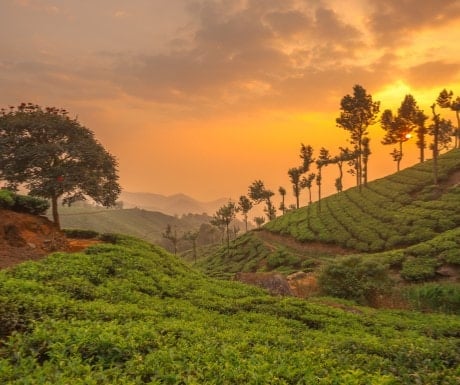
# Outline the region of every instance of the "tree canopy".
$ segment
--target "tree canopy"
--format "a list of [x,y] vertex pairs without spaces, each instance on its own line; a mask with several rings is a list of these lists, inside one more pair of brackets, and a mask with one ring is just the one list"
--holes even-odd
[[56,225],[60,226],[57,204],[59,198],[63,198],[63,204],[69,204],[90,197],[96,202],[104,206],[113,206],[121,190],[118,182],[117,161],[95,138],[93,132],[79,123],[76,118],[71,120],[66,110],[53,107],[43,108],[33,103],[23,104],[8,110],[2,109],[0,115],[0,179],[7,181],[7,187],[14,189],[23,186],[33,195],[51,200],[53,219]]

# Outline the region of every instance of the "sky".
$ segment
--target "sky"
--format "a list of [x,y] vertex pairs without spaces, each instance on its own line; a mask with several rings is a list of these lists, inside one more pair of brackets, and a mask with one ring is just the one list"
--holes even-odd
[[[341,99],[352,92],[354,84],[361,84],[381,105],[381,109],[397,109],[406,94],[412,94],[427,115],[441,89],[447,88],[460,96],[460,1],[450,0],[101,0],[0,0],[0,107],[27,102],[64,108],[95,133],[96,137],[119,162],[120,184],[125,191],[165,194],[184,193],[204,202],[224,197],[237,200],[254,180],[260,179],[275,193],[281,185],[291,192],[287,169],[300,166],[299,150],[301,143],[310,144],[317,152],[323,146],[335,154],[340,146],[349,146],[347,133],[336,125]],[[385,132],[377,124],[369,129],[372,153],[369,164],[369,178],[375,179],[396,171],[389,152],[394,148],[380,144]],[[418,162],[415,143],[406,142],[402,168]],[[337,170],[330,165],[323,175],[324,191],[332,194]],[[444,117],[454,119],[447,111],[440,111]],[[288,193],[287,203],[294,203],[294,197]],[[350,178],[343,187],[351,187],[354,181]]]

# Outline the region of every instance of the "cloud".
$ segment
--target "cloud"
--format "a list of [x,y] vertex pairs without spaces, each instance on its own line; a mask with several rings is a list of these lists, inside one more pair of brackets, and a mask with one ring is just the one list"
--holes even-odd
[[460,80],[460,63],[450,63],[442,61],[432,61],[411,67],[407,71],[406,77],[409,83],[413,86],[421,88],[429,88],[444,84],[448,84],[455,78]]
[[423,1],[415,0],[389,0],[385,1],[377,0],[369,0],[369,5],[373,7],[373,11],[370,16],[368,23],[371,31],[375,34],[376,44],[384,46],[395,46],[406,40],[419,30],[423,28],[434,27],[449,23],[460,18],[460,3],[456,0],[427,0]]

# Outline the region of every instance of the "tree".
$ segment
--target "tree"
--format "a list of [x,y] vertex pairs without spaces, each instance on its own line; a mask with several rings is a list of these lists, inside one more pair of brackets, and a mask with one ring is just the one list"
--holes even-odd
[[254,220],[257,226],[257,228],[260,228],[265,222],[265,218],[263,217],[254,217]]
[[338,192],[341,192],[343,189],[343,166],[344,162],[349,162],[355,159],[356,159],[356,153],[347,148],[339,147],[340,153],[334,157],[330,159],[330,163],[333,164],[337,164],[339,171],[339,177],[335,179],[337,180],[335,182],[335,186]]
[[303,161],[302,169],[302,173],[305,173],[309,171],[310,167],[311,164],[314,163],[315,159],[313,157],[313,150],[312,146],[308,145],[307,146],[302,143],[300,153],[300,157]]
[[355,163],[355,170],[358,187],[363,183],[363,138],[368,135],[368,127],[374,123],[379,111],[380,106],[380,102],[374,102],[371,95],[366,93],[366,90],[360,85],[353,86],[353,96],[347,95],[341,99],[341,110],[340,117],[336,119],[337,126],[342,128],[350,133],[350,143],[354,145],[354,150],[358,152],[358,157]]
[[428,130],[425,124],[425,123],[428,118],[427,114],[426,116],[423,111],[419,110],[416,115],[415,120],[415,122],[417,126],[415,130],[415,131],[417,138],[416,145],[419,149],[420,150],[420,154],[419,158],[421,163],[423,163],[425,159],[424,152],[424,151],[426,147],[426,142],[425,137],[428,132]]
[[323,148],[320,149],[319,157],[316,161],[318,172],[316,176],[316,182],[318,186],[318,208],[320,212],[321,210],[321,194],[322,172],[322,167],[326,166],[330,163],[330,158],[329,151],[323,147]]
[[248,229],[248,213],[252,208],[253,207],[252,203],[248,197],[244,195],[243,195],[239,197],[238,207],[239,211],[241,211],[243,215],[245,224],[245,230],[247,233]]
[[285,202],[286,190],[284,187],[280,186],[278,190],[282,198],[282,203],[281,201],[279,209],[282,211],[283,215],[285,214],[286,210]]
[[432,142],[431,147],[433,154],[433,168],[434,184],[437,185],[438,183],[438,159],[439,153],[441,148],[448,148],[448,143],[452,140],[450,135],[453,129],[452,123],[444,119],[441,119],[439,114],[435,112],[436,103],[431,106],[433,117],[433,124],[429,125],[428,131],[429,135],[433,136],[433,144]]
[[368,178],[368,164],[369,156],[371,155],[370,144],[370,138],[368,137],[364,137],[362,141],[362,152],[363,172],[362,171],[363,178],[363,182],[364,186],[367,186]]
[[271,197],[275,194],[270,190],[266,189],[264,183],[260,180],[255,180],[249,187],[249,191],[248,195],[250,199],[252,199],[255,204],[260,204],[258,203],[264,202],[266,206],[264,210],[266,214],[269,221],[275,218],[276,210],[271,201]]
[[311,191],[312,185],[313,180],[315,180],[316,174],[315,173],[311,173],[307,176],[309,177],[303,177],[301,181],[301,184],[302,188],[307,188],[309,192],[309,206],[312,202],[312,195]]
[[199,229],[194,231],[190,231],[186,232],[183,236],[183,239],[187,240],[192,242],[192,249],[194,261],[196,264],[197,258],[197,239],[200,233]]
[[16,108],[2,109],[0,113],[0,179],[7,181],[9,188],[16,189],[22,185],[29,191],[29,195],[50,199],[54,223],[60,228],[58,209],[58,199],[63,198],[63,204],[71,204],[76,201],[91,197],[95,202],[107,207],[114,205],[121,189],[118,183],[117,162],[94,137],[94,133],[79,123],[76,118],[71,120],[66,110],[53,107],[42,108],[38,105],[23,103]]
[[216,213],[215,213],[211,222],[212,224],[216,224],[218,226],[225,226],[227,237],[227,253],[229,253],[230,243],[230,237],[229,226],[231,222],[235,219],[237,211],[238,211],[238,206],[234,202],[230,201],[227,204],[218,209]]
[[296,199],[296,207],[298,210],[299,206],[299,199],[301,188],[300,182],[302,173],[303,173],[303,169],[304,168],[300,167],[289,168],[288,173],[289,177],[292,184],[293,189],[293,193]]
[[457,128],[452,131],[453,135],[455,139],[454,148],[460,148],[460,95],[454,101],[453,96],[453,92],[451,91],[448,92],[445,88],[440,93],[437,99],[437,104],[442,108],[449,108],[456,113],[457,124]]
[[381,126],[386,132],[386,133],[381,143],[385,145],[399,144],[397,163],[397,171],[400,171],[400,163],[403,157],[403,143],[410,139],[412,131],[417,128],[417,123],[420,118],[419,113],[420,111],[415,100],[412,95],[406,95],[399,109],[397,115],[393,115],[392,111],[388,109],[383,112],[381,120]]
[[162,237],[169,240],[173,245],[174,254],[176,255],[177,253],[177,245],[179,241],[179,238],[177,234],[177,230],[175,226],[173,231],[171,224],[167,224],[165,231],[162,233]]

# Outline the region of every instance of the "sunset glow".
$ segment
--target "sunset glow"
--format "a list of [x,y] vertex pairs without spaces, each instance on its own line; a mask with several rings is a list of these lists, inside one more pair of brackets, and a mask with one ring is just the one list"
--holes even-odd
[[[318,152],[320,147],[327,147],[333,155],[347,145],[347,134],[335,125],[342,97],[351,93],[354,84],[361,84],[381,105],[380,110],[398,108],[407,93],[412,95],[431,120],[430,106],[444,87],[460,96],[460,2],[453,0],[438,1],[354,0],[346,2],[333,0],[310,2],[295,0],[277,1],[171,0],[101,1],[5,0],[0,3],[0,107],[16,105],[23,101],[66,108],[96,134],[97,139],[119,160],[120,182],[125,191],[158,193],[168,195],[182,192],[200,200],[211,200],[222,197],[238,199],[255,179],[262,179],[273,192],[283,185],[288,192],[287,204],[294,203],[287,169],[300,165],[299,150],[301,143],[310,144]],[[372,153],[369,174],[372,179],[395,171],[389,148],[380,144],[384,133],[377,123],[370,131]],[[406,167],[418,161],[414,139],[406,143],[401,167]],[[331,166],[324,171],[325,194],[333,192],[336,170]],[[457,121],[451,111],[439,110],[443,117]],[[345,181],[345,189],[354,184],[351,178]]]

